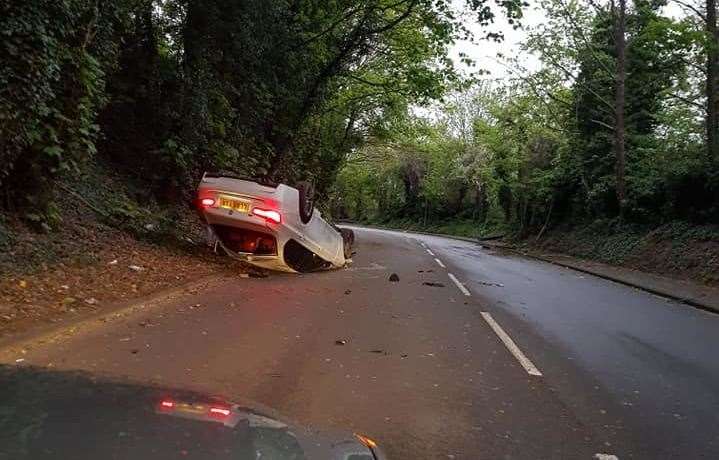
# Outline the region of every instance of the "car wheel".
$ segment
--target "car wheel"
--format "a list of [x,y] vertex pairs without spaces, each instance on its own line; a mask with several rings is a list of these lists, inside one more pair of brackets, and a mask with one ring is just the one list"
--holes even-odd
[[299,193],[299,213],[302,223],[307,224],[310,220],[313,214],[314,208],[314,186],[309,182],[300,182],[297,186]]
[[352,253],[352,247],[354,243],[354,234],[353,230],[349,229],[342,228],[338,230],[341,233],[343,241],[343,250],[345,259],[351,259]]

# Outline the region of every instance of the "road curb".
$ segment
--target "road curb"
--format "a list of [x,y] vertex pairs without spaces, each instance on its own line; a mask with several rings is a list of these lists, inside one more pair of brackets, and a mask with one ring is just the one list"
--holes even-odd
[[713,305],[707,304],[692,298],[682,297],[661,289],[653,288],[649,286],[632,282],[620,277],[610,275],[597,271],[571,264],[561,262],[551,259],[524,252],[511,248],[502,248],[526,257],[560,266],[608,280],[631,287],[680,302],[702,310],[717,314],[719,314],[719,308]]
[[694,298],[690,298],[679,296],[667,291],[642,284],[636,283],[620,277],[611,275],[577,265],[559,261],[522,251],[515,247],[498,244],[492,241],[482,240],[478,238],[473,238],[437,233],[415,231],[379,226],[369,226],[348,222],[343,224],[359,227],[374,228],[421,235],[436,236],[476,243],[481,245],[504,250],[526,257],[588,274],[657,295],[715,314],[719,314],[719,307],[703,302]]

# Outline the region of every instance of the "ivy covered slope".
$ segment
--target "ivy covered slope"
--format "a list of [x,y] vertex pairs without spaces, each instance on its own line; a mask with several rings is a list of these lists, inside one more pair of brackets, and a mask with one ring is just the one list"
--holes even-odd
[[474,236],[505,235],[552,249],[582,256],[716,282],[719,269],[719,150],[717,146],[717,39],[715,15],[704,14],[714,8],[713,1],[687,4],[678,15],[661,2],[586,2],[579,0],[544,0],[539,6],[546,20],[527,30],[521,49],[538,57],[540,64],[536,70],[527,70],[517,55],[500,57],[507,76],[501,79],[488,78],[452,92],[429,116],[420,111],[408,111],[391,120],[386,129],[350,155],[336,182],[333,204],[334,215],[357,221]]
[[[494,14],[484,1],[451,2],[447,0],[301,0],[297,1],[235,0],[63,0],[0,1],[0,190],[3,213],[18,216],[47,230],[60,223],[54,201],[58,178],[77,175],[87,162],[101,156],[119,169],[151,181],[148,193],[167,201],[182,200],[205,169],[230,169],[252,176],[265,175],[281,181],[314,180],[319,193],[325,195],[347,153],[355,149],[394,112],[438,98],[457,77],[453,64],[445,55],[450,42],[468,33],[454,6],[471,15],[471,19],[487,26]],[[502,2],[502,15],[518,17],[521,5],[515,0]]]

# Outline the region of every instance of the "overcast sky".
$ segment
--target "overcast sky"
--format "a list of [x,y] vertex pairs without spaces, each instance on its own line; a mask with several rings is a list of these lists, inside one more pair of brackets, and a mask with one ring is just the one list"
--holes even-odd
[[[505,38],[503,42],[497,43],[487,40],[482,40],[475,44],[465,41],[457,42],[450,50],[450,56],[457,63],[457,67],[467,69],[465,65],[460,63],[459,53],[464,53],[477,62],[477,69],[468,69],[469,72],[478,69],[488,70],[491,74],[482,78],[493,79],[502,79],[509,75],[506,68],[497,60],[497,54],[501,53],[507,56],[520,57],[520,63],[529,70],[537,70],[540,65],[539,60],[536,56],[528,55],[520,55],[519,45],[526,37],[526,30],[542,23],[545,18],[544,12],[540,9],[535,1],[529,0],[530,6],[525,9],[522,21],[522,28],[515,30],[506,21],[500,10],[496,12],[495,23],[488,29],[479,26],[470,14],[464,17],[464,23],[474,34],[478,38],[490,31],[500,31],[504,33]],[[686,16],[681,7],[670,0],[667,6],[663,7],[663,14],[670,17],[677,18]],[[456,11],[462,11],[466,4],[466,0],[452,0]]]
[[[494,79],[507,77],[508,71],[497,60],[497,54],[501,53],[507,56],[517,56],[519,52],[519,45],[526,36],[525,29],[541,23],[544,19],[544,13],[535,6],[531,6],[524,11],[521,29],[514,29],[507,22],[501,12],[497,11],[495,23],[487,29],[479,26],[471,15],[465,16],[464,20],[465,24],[474,34],[477,39],[490,31],[494,32],[501,31],[504,35],[504,41],[497,43],[490,40],[479,40],[475,43],[464,41],[457,42],[450,50],[450,55],[460,68],[468,68],[459,62],[459,54],[464,53],[477,62],[476,69],[481,69],[491,72],[485,78]],[[539,64],[537,57],[529,55],[519,56],[524,65],[530,69],[537,69]],[[453,0],[453,4],[458,11],[462,10],[466,0]]]

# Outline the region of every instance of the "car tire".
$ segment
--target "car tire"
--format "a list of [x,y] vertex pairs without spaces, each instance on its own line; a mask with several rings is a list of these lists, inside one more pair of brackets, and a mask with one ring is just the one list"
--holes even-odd
[[338,230],[342,236],[343,242],[343,250],[345,259],[351,259],[352,253],[352,249],[354,242],[355,236],[353,230],[349,229],[342,228]]
[[307,224],[311,220],[314,209],[314,186],[309,182],[301,182],[296,185],[299,192],[299,213],[302,223]]

